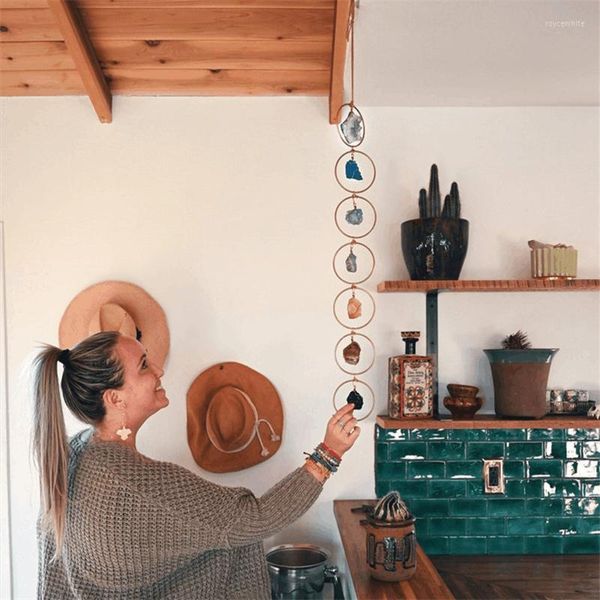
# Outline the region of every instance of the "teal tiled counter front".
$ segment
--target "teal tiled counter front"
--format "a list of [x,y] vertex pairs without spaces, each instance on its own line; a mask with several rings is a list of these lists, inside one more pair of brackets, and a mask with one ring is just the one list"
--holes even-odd
[[[376,429],[375,473],[376,493],[379,498],[391,490],[398,490],[417,519],[417,537],[428,554],[545,554],[600,553],[600,428],[491,428],[487,429],[441,428],[386,429],[378,424]],[[505,494],[485,494],[483,482],[483,459],[502,458],[504,462]]]

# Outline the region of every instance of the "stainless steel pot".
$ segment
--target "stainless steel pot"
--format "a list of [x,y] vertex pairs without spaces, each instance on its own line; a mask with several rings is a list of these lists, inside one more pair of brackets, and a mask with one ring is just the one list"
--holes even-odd
[[309,544],[287,544],[274,547],[268,551],[266,557],[271,584],[272,599],[277,600],[310,600],[323,598],[324,583],[332,583],[334,587],[334,600],[345,600],[337,567],[326,565],[329,558],[329,552],[321,547]]

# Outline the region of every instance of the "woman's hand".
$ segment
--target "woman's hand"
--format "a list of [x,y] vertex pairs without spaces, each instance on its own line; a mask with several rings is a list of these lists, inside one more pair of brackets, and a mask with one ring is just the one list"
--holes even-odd
[[341,456],[353,446],[360,433],[360,428],[357,424],[357,419],[353,417],[354,404],[348,403],[334,414],[328,421],[324,442],[329,448]]

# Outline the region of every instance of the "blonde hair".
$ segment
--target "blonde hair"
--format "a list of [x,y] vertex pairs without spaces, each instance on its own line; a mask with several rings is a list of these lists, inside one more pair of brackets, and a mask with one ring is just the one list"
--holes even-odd
[[34,400],[33,455],[39,470],[42,519],[42,527],[53,530],[56,543],[55,558],[61,554],[64,539],[68,490],[67,472],[68,468],[68,446],[58,380],[57,363],[62,362],[64,367],[60,385],[65,403],[75,417],[88,424],[97,424],[105,417],[105,410],[102,395],[105,390],[120,388],[124,382],[124,369],[116,355],[115,347],[120,335],[118,332],[100,332],[85,339],[71,350],[66,351],[50,345],[45,345],[34,361]]

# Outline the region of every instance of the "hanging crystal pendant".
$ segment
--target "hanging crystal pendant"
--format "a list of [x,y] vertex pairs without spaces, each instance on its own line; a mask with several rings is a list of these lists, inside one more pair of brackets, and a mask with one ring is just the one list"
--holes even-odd
[[347,306],[347,311],[349,319],[356,319],[362,317],[362,303],[356,297],[352,296],[348,301]]
[[364,137],[364,126],[362,117],[358,111],[353,107],[344,121],[341,123],[340,128],[343,139],[348,145],[353,146],[359,145],[362,141]]
[[352,339],[351,343],[343,349],[343,354],[345,362],[351,365],[357,365],[360,359],[361,349],[360,345]]
[[352,209],[347,211],[345,218],[348,223],[352,225],[360,225],[363,221],[363,210],[359,208],[355,207]]
[[363,181],[363,177],[360,171],[358,164],[354,158],[350,158],[346,163],[345,168],[346,179],[354,179],[359,181]]
[[350,248],[350,252],[345,262],[347,272],[355,273],[357,270],[357,260],[356,256],[353,252],[353,248]]
[[364,401],[360,393],[353,389],[349,394],[347,398],[347,403],[351,403],[354,404],[356,410],[362,409]]

